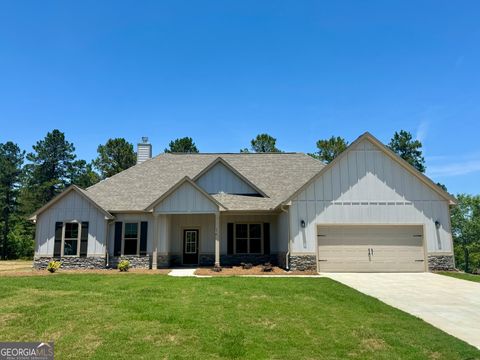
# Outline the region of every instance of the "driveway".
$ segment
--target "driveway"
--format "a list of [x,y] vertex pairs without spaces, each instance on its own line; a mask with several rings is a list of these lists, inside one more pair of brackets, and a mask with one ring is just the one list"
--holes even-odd
[[342,283],[363,293],[376,298],[387,304],[402,310],[420,318],[438,328],[480,349],[480,283],[471,282],[431,273],[326,273],[322,275]]

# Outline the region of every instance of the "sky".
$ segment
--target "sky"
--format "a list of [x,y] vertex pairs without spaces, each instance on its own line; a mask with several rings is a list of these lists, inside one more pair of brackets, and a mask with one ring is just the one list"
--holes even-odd
[[452,193],[480,193],[480,72],[480,2],[476,1],[263,1],[206,0],[200,1],[94,1],[2,0],[0,4],[0,142],[14,141],[27,151],[49,131],[58,128],[75,144],[77,157],[88,160],[95,158],[97,146],[114,137],[123,137],[135,144],[144,136],[148,136],[155,154],[162,152],[170,140],[191,135],[201,152],[237,152],[259,133],[268,133],[277,138],[277,146],[284,151],[314,152],[317,139],[340,135],[351,142],[367,130],[387,144],[395,131],[405,129],[422,141],[428,174],[434,181],[444,183]]

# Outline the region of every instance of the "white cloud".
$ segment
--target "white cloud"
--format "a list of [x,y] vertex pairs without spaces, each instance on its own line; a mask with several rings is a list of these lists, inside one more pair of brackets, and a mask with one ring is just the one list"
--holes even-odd
[[[457,158],[449,157],[445,158],[444,163],[435,165],[427,166],[427,174],[432,177],[452,177],[465,175],[476,172],[480,171],[480,154],[476,153]],[[443,157],[435,157],[439,159]]]
[[416,139],[422,142],[426,139],[427,134],[429,125],[428,121],[424,120],[422,120],[419,125],[416,132]]

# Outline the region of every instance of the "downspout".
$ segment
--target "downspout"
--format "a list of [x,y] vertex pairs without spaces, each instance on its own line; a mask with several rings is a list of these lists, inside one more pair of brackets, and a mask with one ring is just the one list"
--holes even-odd
[[284,208],[285,205],[283,203],[280,207],[281,211],[286,213],[287,214],[288,226],[288,231],[287,229],[288,237],[288,244],[286,256],[285,261],[286,269],[289,270],[289,258],[291,249],[290,238],[290,220],[289,211]]

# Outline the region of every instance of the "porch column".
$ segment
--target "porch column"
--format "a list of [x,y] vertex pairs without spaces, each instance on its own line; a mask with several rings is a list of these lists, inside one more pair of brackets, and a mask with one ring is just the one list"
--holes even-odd
[[153,232],[152,253],[152,269],[157,269],[158,251],[158,242],[159,238],[158,229],[158,219],[159,215],[155,213],[153,215],[154,219],[153,224]]
[[215,216],[215,266],[218,267],[220,266],[220,213],[216,211]]

